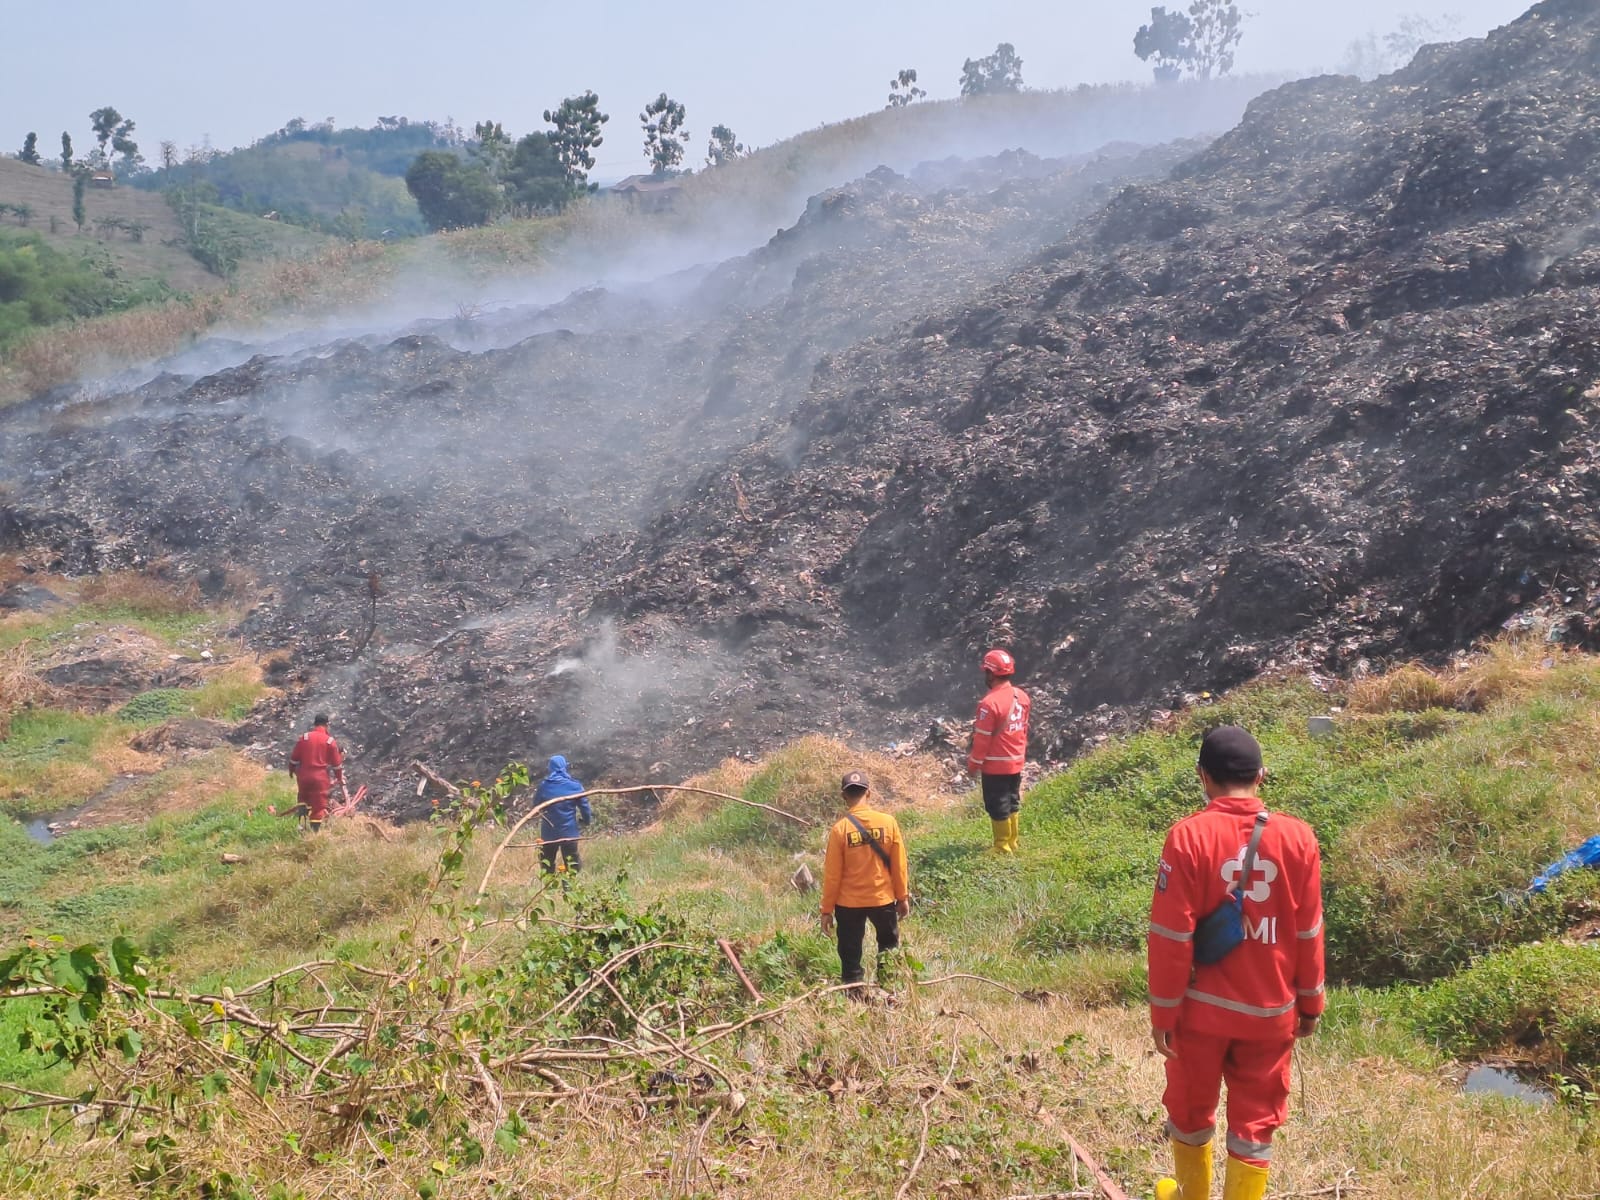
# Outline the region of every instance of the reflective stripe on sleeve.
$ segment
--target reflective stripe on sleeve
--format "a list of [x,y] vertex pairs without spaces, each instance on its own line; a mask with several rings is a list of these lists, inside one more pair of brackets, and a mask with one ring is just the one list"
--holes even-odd
[[1316,987],[1309,989],[1297,989],[1297,995],[1304,997],[1313,997],[1323,994],[1325,988],[1324,984],[1319,983]]
[[1183,997],[1172,999],[1160,998],[1152,994],[1149,997],[1149,1004],[1154,1007],[1163,1008],[1178,1008],[1182,1003]]
[[1241,1014],[1264,1018],[1271,1018],[1284,1015],[1294,1008],[1293,1001],[1274,1007],[1262,1007],[1250,1005],[1231,999],[1202,992],[1192,988],[1185,991],[1185,997],[1203,1003]]
[[1178,942],[1190,942],[1193,938],[1193,933],[1176,931],[1152,921],[1148,924],[1150,932]]
[[1314,926],[1308,930],[1296,934],[1298,939],[1307,940],[1314,938],[1322,931],[1323,922],[1320,916]]

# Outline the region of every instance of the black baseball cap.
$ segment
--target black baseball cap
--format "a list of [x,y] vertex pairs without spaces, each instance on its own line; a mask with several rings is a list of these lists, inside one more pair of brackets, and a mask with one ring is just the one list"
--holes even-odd
[[866,774],[860,771],[852,771],[842,776],[841,791],[846,793],[856,790],[867,791],[870,786]]
[[1255,738],[1243,728],[1235,725],[1226,725],[1213,728],[1204,735],[1199,754],[1199,767],[1214,779],[1221,781],[1236,781],[1254,777],[1264,768],[1261,747]]

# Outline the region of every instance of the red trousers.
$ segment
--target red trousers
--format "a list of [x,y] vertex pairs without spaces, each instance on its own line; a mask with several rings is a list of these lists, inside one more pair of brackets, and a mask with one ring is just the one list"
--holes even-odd
[[305,806],[310,820],[321,821],[327,818],[329,803],[329,791],[326,787],[319,789],[301,785],[298,789],[298,804]]
[[1270,1164],[1273,1133],[1286,1121],[1294,1039],[1268,1041],[1231,1039],[1177,1029],[1175,1034],[1176,1058],[1165,1060],[1167,1086],[1162,1100],[1169,1117],[1167,1132],[1174,1140],[1197,1146],[1210,1141],[1215,1131],[1215,1119],[1222,1082],[1227,1081],[1228,1153],[1261,1168]]

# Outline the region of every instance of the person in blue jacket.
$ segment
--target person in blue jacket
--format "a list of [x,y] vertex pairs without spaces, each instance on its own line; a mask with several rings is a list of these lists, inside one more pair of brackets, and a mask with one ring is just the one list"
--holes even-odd
[[583,785],[569,773],[567,761],[563,755],[550,757],[548,774],[536,790],[534,801],[536,806],[553,800],[557,801],[541,811],[541,858],[544,870],[551,872],[558,870],[558,860],[568,871],[578,871],[581,866],[579,851],[579,824],[588,825],[592,820],[592,811]]

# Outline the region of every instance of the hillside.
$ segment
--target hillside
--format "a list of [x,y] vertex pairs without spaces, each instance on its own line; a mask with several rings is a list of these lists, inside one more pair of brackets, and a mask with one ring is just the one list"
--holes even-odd
[[[57,1196],[89,1184],[105,1195],[347,1196],[560,1194],[970,1197],[981,1200],[1076,1189],[1069,1135],[1084,1144],[1130,1195],[1146,1195],[1166,1156],[1157,1113],[1161,1074],[1147,1043],[1141,944],[1161,831],[1196,802],[1192,768],[1200,730],[1233,719],[1260,732],[1270,768],[1269,804],[1312,821],[1324,845],[1331,990],[1328,1020],[1299,1053],[1297,1090],[1274,1168],[1277,1193],[1408,1195],[1420,1188],[1517,1199],[1585,1193],[1600,1166],[1591,1112],[1597,1079],[1600,879],[1570,875],[1543,898],[1513,901],[1537,870],[1600,822],[1591,775],[1600,658],[1551,649],[1539,629],[1433,675],[1413,668],[1343,686],[1293,676],[1221,697],[1083,757],[1029,791],[1020,856],[993,858],[975,795],[947,795],[948,763],[803,738],[759,763],[731,761],[691,784],[736,798],[682,794],[645,831],[617,834],[623,801],[602,796],[581,877],[541,887],[528,834],[509,825],[527,806],[509,773],[404,829],[357,815],[306,838],[284,816],[286,782],[240,755],[222,681],[246,704],[255,696],[222,613],[140,576],[109,576],[94,589],[37,572],[14,579],[3,594],[45,609],[0,614],[8,687],[30,679],[46,687],[0,739],[0,808],[22,814],[13,785],[38,798],[113,762],[121,774],[55,839],[0,820],[0,975],[30,994],[0,999],[0,1072],[13,1090],[0,1171],[8,1197]],[[864,765],[908,832],[915,909],[877,1005],[851,1005],[827,990],[837,961],[789,876],[801,861],[814,869],[841,769]],[[1461,1091],[1466,1068],[1485,1059],[1563,1088],[1535,1103]],[[90,1025],[50,1022],[50,996],[75,1004],[98,976],[109,992]],[[66,1109],[87,1089],[95,1102],[74,1121],[37,1122],[39,1104]],[[715,939],[730,939],[762,998],[743,992]],[[12,1040],[22,1033],[84,1059],[73,1069]],[[1312,736],[1305,717],[1332,711],[1333,734]],[[872,1144],[882,1153],[845,1162],[838,1144]],[[85,656],[122,666],[90,677]]]
[[[175,293],[194,293],[217,289],[225,282],[211,273],[186,250],[183,232],[174,213],[162,195],[124,185],[109,189],[89,188],[84,199],[89,224],[80,236],[73,220],[73,182],[59,171],[31,166],[11,158],[0,158],[0,205],[25,206],[32,212],[25,225],[14,211],[0,210],[0,228],[24,230],[40,234],[52,248],[76,255],[90,250],[122,276],[134,281],[157,280]],[[324,239],[302,230],[231,214],[217,214],[216,219],[246,246],[248,259],[267,259],[304,253],[324,244]]]
[[[179,177],[188,182],[200,182],[215,187],[219,203],[232,210],[257,217],[274,211],[282,222],[320,231],[372,238],[413,236],[426,232],[421,216],[402,178],[412,158],[435,143],[431,136],[405,142],[399,152],[385,155],[378,161],[387,171],[376,170],[367,164],[369,157],[337,143],[302,139],[267,139],[255,145],[219,154],[203,163],[176,169]],[[157,189],[165,184],[162,172],[155,172],[139,185]]]
[[423,752],[455,770],[561,748],[592,776],[695,767],[820,727],[903,743],[970,704],[972,661],[991,640],[1017,649],[1052,757],[1148,713],[1291,662],[1339,673],[1395,655],[1458,650],[1531,605],[1556,605],[1569,639],[1584,642],[1597,586],[1586,428],[1597,376],[1588,246],[1571,234],[1596,203],[1586,128],[1598,96],[1581,63],[1600,19],[1588,6],[1549,2],[1489,38],[1429,50],[1407,69],[1370,84],[1334,77],[1288,85],[1253,101],[1239,126],[1214,143],[1041,158],[1021,153],[882,171],[812,197],[801,218],[751,254],[664,274],[707,241],[634,242],[610,282],[552,302],[570,277],[553,270],[527,300],[405,325],[388,316],[343,342],[312,329],[267,346],[242,341],[182,360],[145,387],[98,397],[58,420],[47,397],[0,423],[0,461],[11,489],[0,510],[0,541],[81,572],[157,557],[200,581],[241,566],[262,580],[251,636],[294,641],[303,688],[264,731],[319,703],[347,712],[353,745],[384,774],[384,803],[409,807],[403,763]]

